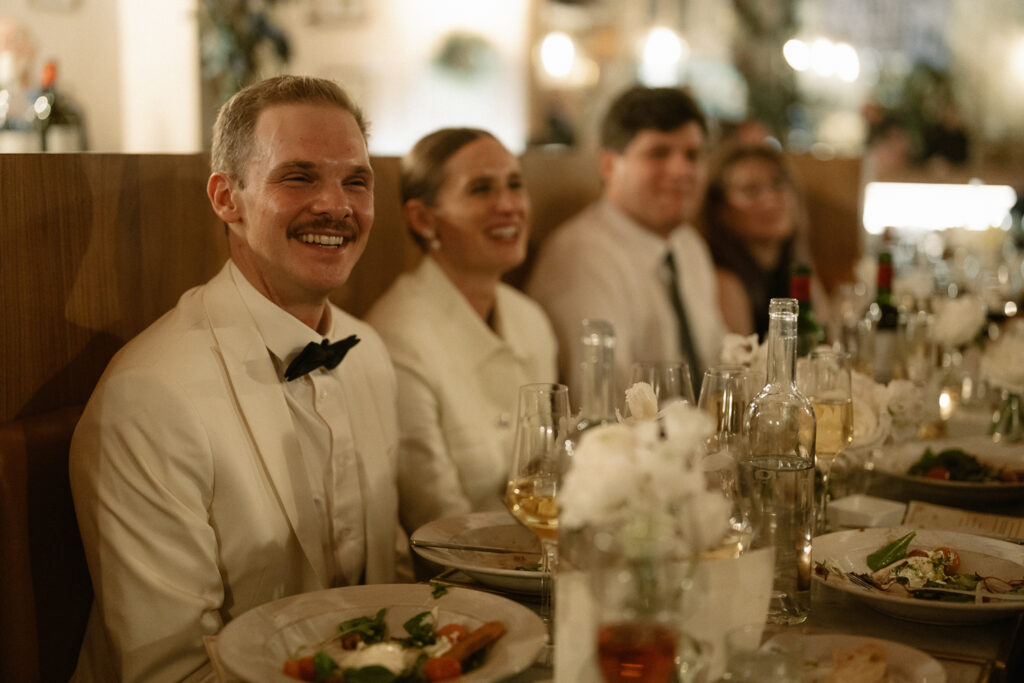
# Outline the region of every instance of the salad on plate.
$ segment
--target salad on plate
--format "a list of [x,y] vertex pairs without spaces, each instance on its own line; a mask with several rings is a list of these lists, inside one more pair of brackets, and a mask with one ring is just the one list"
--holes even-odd
[[[404,635],[389,633],[386,620],[387,608],[381,608],[373,615],[361,616],[341,621],[336,632],[329,640],[303,650],[283,663],[283,673],[298,680],[320,683],[421,683],[454,679],[482,665],[488,647],[505,633],[504,623],[490,620],[472,631],[457,621],[439,624],[439,611],[436,607],[416,614],[403,623]],[[316,649],[312,654],[305,654],[310,649]]]

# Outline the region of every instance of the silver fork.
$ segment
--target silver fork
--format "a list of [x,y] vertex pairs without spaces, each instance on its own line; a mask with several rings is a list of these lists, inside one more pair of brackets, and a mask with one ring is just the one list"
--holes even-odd
[[862,588],[874,590],[881,590],[878,586],[865,579],[861,576],[853,572],[847,572],[846,575],[847,579],[852,583]]

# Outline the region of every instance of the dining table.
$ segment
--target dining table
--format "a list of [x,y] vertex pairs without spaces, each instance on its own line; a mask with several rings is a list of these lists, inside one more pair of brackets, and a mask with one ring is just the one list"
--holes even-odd
[[[1024,680],[1024,610],[1012,616],[984,623],[941,625],[899,618],[879,611],[855,596],[815,581],[812,586],[810,615],[802,624],[788,626],[766,625],[763,637],[764,642],[782,634],[818,635],[827,634],[869,637],[903,644],[921,651],[937,660],[945,671],[947,683],[1011,683]],[[868,496],[910,504],[918,491],[903,479],[868,470],[861,486]],[[1024,519],[1024,498],[995,502],[974,500],[956,506],[964,510]],[[505,679],[503,683],[534,683],[557,680],[551,661],[543,661],[543,656],[526,670]],[[438,583],[494,592],[495,588],[484,585],[458,569],[446,568],[430,580]],[[984,415],[970,414],[949,425],[949,435],[975,433],[984,426]],[[535,595],[502,592],[507,597],[539,611],[540,603]],[[1024,464],[1024,444],[1021,444],[1021,463]],[[708,678],[698,676],[697,680],[712,683]],[[1017,540],[1024,545],[1024,538]]]

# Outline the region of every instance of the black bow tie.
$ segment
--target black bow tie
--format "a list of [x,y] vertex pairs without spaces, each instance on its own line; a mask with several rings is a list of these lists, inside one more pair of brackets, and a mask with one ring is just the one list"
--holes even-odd
[[304,375],[322,366],[330,370],[335,368],[343,359],[350,349],[359,343],[360,339],[354,334],[332,344],[326,338],[319,344],[310,341],[289,365],[285,372],[286,381],[291,381]]

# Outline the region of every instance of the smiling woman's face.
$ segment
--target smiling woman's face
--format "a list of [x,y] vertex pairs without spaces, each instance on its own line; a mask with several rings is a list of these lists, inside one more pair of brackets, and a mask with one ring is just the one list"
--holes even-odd
[[783,171],[771,160],[755,157],[747,157],[734,162],[724,175],[724,201],[721,218],[734,234],[744,240],[761,243],[783,242],[793,234],[795,227],[796,195],[793,187]]
[[450,157],[444,166],[444,179],[434,206],[430,208],[433,230],[441,245],[432,256],[448,270],[467,275],[500,276],[518,266],[525,259],[529,227],[530,207],[518,159],[493,138],[484,137],[467,144]]

